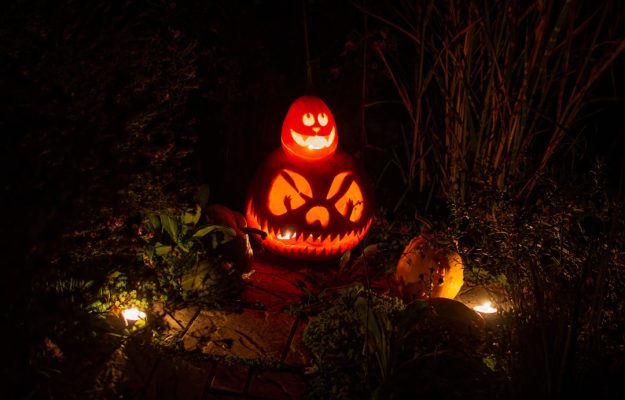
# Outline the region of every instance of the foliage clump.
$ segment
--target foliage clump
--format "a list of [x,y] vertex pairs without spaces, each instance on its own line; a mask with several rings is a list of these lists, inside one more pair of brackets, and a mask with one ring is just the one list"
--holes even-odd
[[323,398],[344,399],[363,398],[375,388],[368,378],[368,359],[365,350],[365,336],[366,326],[357,310],[359,300],[369,299],[369,305],[374,312],[387,318],[395,317],[399,313],[404,310],[405,306],[399,299],[379,295],[367,290],[361,285],[355,285],[340,292],[334,301],[330,302],[328,308],[311,320],[304,333],[304,342],[313,354],[317,371],[311,382],[311,388],[308,393],[309,398]]
[[236,233],[231,227],[201,223],[202,208],[198,207],[181,215],[154,214],[150,215],[145,225],[145,230],[141,232],[146,244],[140,255],[145,266],[154,273],[159,285],[171,300],[182,302],[193,300],[195,303],[214,307],[232,299],[238,292],[237,287],[241,277],[231,263],[219,251],[220,246],[236,238]]
[[617,372],[606,366],[622,363],[622,338],[625,304],[622,294],[625,290],[625,237],[623,233],[625,214],[622,204],[611,197],[605,183],[604,171],[599,167],[565,185],[544,177],[539,183],[534,198],[524,204],[520,203],[511,194],[483,183],[474,182],[470,201],[453,203],[451,209],[468,275],[479,282],[498,280],[506,289],[505,297],[511,302],[503,314],[504,319],[502,339],[494,349],[499,362],[509,373],[513,392],[533,396],[548,397],[600,384],[610,388]]

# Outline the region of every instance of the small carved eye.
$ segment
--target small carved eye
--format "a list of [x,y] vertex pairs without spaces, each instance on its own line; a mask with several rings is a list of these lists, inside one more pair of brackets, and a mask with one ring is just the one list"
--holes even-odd
[[314,125],[315,121],[315,120],[314,116],[310,113],[305,113],[302,118],[302,121],[305,126],[310,126]]
[[326,126],[328,123],[328,116],[324,113],[319,113],[317,118],[319,123],[322,127]]

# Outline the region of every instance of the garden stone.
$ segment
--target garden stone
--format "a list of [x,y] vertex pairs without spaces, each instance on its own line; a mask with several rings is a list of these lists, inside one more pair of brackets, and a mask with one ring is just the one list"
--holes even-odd
[[286,348],[289,335],[296,317],[287,314],[246,309],[242,312],[226,311],[211,311],[203,310],[192,323],[183,338],[183,347],[188,351],[198,350],[205,354],[218,357],[233,356],[248,359],[256,359],[260,358],[280,360]]
[[176,358],[162,358],[158,364],[149,385],[146,390],[144,398],[151,399],[172,399],[199,400],[203,398],[208,382],[209,374],[214,366],[209,362],[192,362]]
[[284,371],[264,371],[253,374],[249,392],[257,396],[278,400],[285,400],[300,399],[306,391],[306,383],[303,377],[292,372]]
[[218,365],[212,380],[210,388],[218,390],[228,391],[236,393],[243,393],[246,387],[250,369],[249,365],[237,364],[228,365],[223,363]]

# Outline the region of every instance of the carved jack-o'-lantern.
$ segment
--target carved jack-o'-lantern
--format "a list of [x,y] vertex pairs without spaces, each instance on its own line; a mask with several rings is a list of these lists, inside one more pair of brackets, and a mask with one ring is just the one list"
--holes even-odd
[[283,149],[289,154],[307,160],[322,160],[331,156],[335,153],[338,143],[337,131],[334,117],[327,105],[319,98],[311,96],[302,96],[292,103],[283,123],[281,139]]
[[455,298],[463,284],[463,268],[462,261],[458,253],[448,251],[438,246],[425,236],[417,236],[407,245],[398,262],[395,277],[404,300],[408,301],[418,298],[422,299],[443,297],[451,299]]
[[267,235],[263,242],[266,248],[276,253],[290,257],[308,259],[330,259],[338,256],[357,245],[367,232],[371,224],[373,207],[368,180],[350,155],[336,151],[338,138],[333,116],[325,104],[319,98],[306,96],[295,101],[287,114],[282,131],[282,148],[271,154],[258,171],[249,191],[246,207],[246,216],[250,227],[265,231]]

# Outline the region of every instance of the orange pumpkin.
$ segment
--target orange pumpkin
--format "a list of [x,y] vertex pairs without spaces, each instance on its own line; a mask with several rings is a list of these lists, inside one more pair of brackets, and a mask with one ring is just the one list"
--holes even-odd
[[[266,232],[267,236],[262,243],[271,251],[288,257],[319,260],[335,258],[357,245],[365,235],[370,227],[373,214],[372,198],[368,180],[353,158],[347,154],[336,151],[337,135],[333,117],[326,105],[318,98],[307,96],[295,100],[286,116],[282,132],[282,148],[271,154],[258,171],[249,189],[246,204],[246,216],[249,226]],[[307,132],[303,127],[316,128],[321,128]],[[311,116],[315,118],[315,122],[309,125]],[[301,125],[295,123],[299,118]]]
[[458,253],[444,249],[435,244],[429,237],[421,235],[412,239],[403,252],[398,261],[395,277],[401,294],[405,301],[410,301],[416,299],[437,298],[441,297],[451,299],[455,298],[463,284],[463,266],[462,261]]
[[325,159],[333,155],[337,149],[338,137],[334,116],[328,107],[320,98],[311,96],[302,96],[293,102],[289,109],[283,123],[281,136],[282,146],[285,152],[297,158],[312,161],[317,161]]

